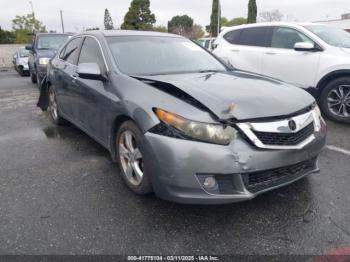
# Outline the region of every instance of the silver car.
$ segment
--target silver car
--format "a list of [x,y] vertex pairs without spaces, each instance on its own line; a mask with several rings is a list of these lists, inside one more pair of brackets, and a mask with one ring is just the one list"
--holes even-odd
[[29,75],[29,70],[28,61],[29,51],[26,50],[25,47],[20,47],[16,52],[13,57],[13,61],[15,70],[22,76],[27,75]]
[[325,144],[326,126],[314,98],[305,91],[273,79],[229,68],[206,50],[186,39],[176,35],[151,32],[116,31],[90,31],[73,37],[48,64],[47,84],[42,88],[39,106],[44,110],[48,110],[57,125],[69,121],[84,131],[106,148],[120,168],[120,172],[127,186],[137,194],[148,194],[152,192],[164,199],[183,203],[200,204],[218,204],[249,200],[264,192],[289,184],[318,171],[318,157]]

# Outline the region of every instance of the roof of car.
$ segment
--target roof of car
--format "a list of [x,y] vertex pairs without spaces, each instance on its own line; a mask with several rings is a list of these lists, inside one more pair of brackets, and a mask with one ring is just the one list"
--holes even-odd
[[247,24],[231,27],[225,28],[225,31],[228,30],[244,28],[255,27],[274,26],[285,26],[302,27],[312,25],[324,25],[321,23],[303,22],[263,22],[261,23]]
[[90,31],[86,31],[80,34],[100,35],[107,36],[154,36],[173,37],[181,37],[181,36],[173,34],[157,32],[145,31],[122,30],[121,30],[94,30]]

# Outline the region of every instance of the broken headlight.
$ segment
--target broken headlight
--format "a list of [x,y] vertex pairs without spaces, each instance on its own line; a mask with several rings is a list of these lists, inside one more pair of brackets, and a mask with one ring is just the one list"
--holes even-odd
[[314,119],[315,127],[315,131],[318,132],[321,130],[322,126],[324,126],[326,125],[321,113],[319,106],[315,103],[314,107],[312,111],[312,112]]
[[229,126],[224,127],[222,124],[211,124],[198,122],[186,119],[173,113],[168,112],[158,108],[154,110],[159,120],[163,123],[171,128],[173,128],[182,135],[189,138],[200,141],[216,144],[224,145],[228,145],[236,137],[237,131],[233,127]]

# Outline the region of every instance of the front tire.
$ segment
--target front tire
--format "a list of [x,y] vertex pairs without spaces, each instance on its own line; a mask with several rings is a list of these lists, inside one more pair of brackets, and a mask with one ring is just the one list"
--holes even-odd
[[152,188],[150,179],[148,175],[145,171],[143,159],[143,149],[140,145],[142,136],[142,133],[135,123],[131,121],[125,121],[120,127],[117,132],[116,139],[116,151],[117,161],[119,165],[122,177],[126,184],[131,190],[137,194],[142,195],[148,194],[152,192]]
[[320,99],[320,105],[325,115],[330,119],[339,122],[346,123],[350,123],[350,77],[342,77],[329,82],[323,90]]
[[57,98],[55,92],[51,86],[49,89],[49,96],[48,111],[50,115],[53,122],[57,125],[64,125],[66,122],[66,120],[61,117],[59,113],[57,102]]

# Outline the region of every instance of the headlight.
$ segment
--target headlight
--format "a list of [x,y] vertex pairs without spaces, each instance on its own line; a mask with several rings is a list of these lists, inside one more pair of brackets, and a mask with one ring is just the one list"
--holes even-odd
[[184,135],[193,139],[211,143],[223,145],[228,145],[236,137],[237,131],[233,128],[229,126],[224,127],[223,125],[219,124],[210,124],[192,121],[184,118],[173,113],[168,112],[160,109],[155,109],[155,112],[160,121],[167,125],[172,127]]
[[48,61],[49,63],[50,58],[41,58],[40,57],[39,62],[40,65],[44,65],[48,64]]

